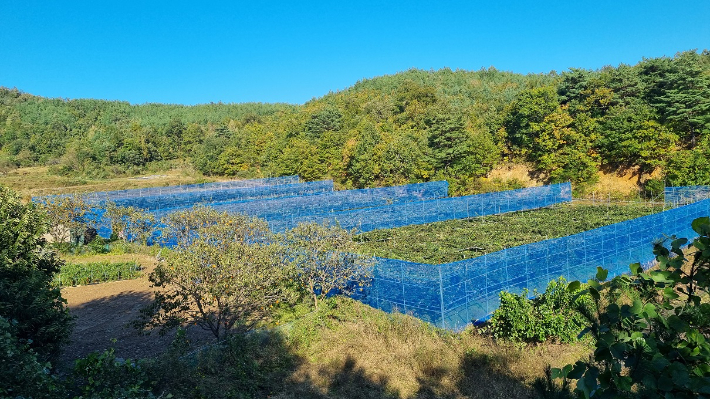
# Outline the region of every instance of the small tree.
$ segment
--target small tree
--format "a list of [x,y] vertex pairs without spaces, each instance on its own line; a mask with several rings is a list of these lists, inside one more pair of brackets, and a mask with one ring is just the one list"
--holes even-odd
[[269,315],[271,308],[280,301],[287,299],[288,294],[284,287],[289,274],[289,264],[280,245],[270,243],[265,239],[268,232],[264,222],[241,215],[231,215],[204,208],[197,208],[192,215],[186,212],[172,215],[169,219],[170,223],[163,232],[167,240],[175,236],[177,245],[156,268],[149,278],[157,289],[154,303],[143,311],[143,320],[138,324],[144,327],[162,327],[161,331],[186,324],[195,325],[212,332],[217,339],[221,339],[231,331],[243,332],[250,330]]
[[113,234],[120,238],[130,241],[138,241],[145,244],[155,229],[155,216],[139,208],[118,206],[114,202],[108,201],[105,206],[105,211],[103,217],[110,225]]
[[285,233],[282,240],[287,248],[294,265],[295,278],[308,295],[312,296],[316,309],[320,300],[330,293],[337,292],[349,294],[355,289],[369,283],[372,277],[372,260],[363,256],[354,254],[353,233],[337,226],[320,225],[316,223],[300,224],[295,228]]
[[[699,235],[684,251],[688,239],[672,239],[669,249],[663,241],[654,246],[658,267],[645,273],[639,264],[631,265],[631,276],[619,276],[608,282],[598,283],[606,279],[607,271],[599,268],[596,280],[591,280],[586,290],[596,302],[598,311],[588,315],[591,326],[589,330],[596,339],[596,347],[592,360],[552,370],[552,376],[577,380],[575,392],[577,397],[612,398],[638,397],[657,398],[701,398],[710,395],[710,306],[707,300],[710,289],[710,217],[693,220],[692,227]],[[569,287],[574,290],[580,287],[580,282],[572,282]]]
[[191,209],[172,213],[161,220],[163,227],[161,232],[162,242],[184,248],[188,247],[194,240],[201,236],[208,240],[213,245],[218,246],[227,245],[234,240],[242,242],[267,242],[270,235],[268,225],[264,220],[247,216],[243,214],[231,214],[223,212],[204,206],[196,206]]
[[41,204],[47,214],[49,225],[49,233],[55,242],[72,242],[77,243],[88,227],[95,222],[96,216],[84,199],[78,195],[72,195],[68,196],[56,197]]

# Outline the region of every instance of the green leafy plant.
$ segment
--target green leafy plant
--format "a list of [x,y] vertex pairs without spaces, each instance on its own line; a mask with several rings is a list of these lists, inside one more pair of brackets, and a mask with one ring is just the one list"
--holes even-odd
[[520,295],[503,291],[500,294],[501,305],[493,314],[484,330],[497,338],[503,338],[521,342],[543,342],[549,339],[556,339],[562,342],[573,342],[584,328],[586,321],[578,308],[591,306],[587,296],[577,295],[576,291],[567,291],[567,284],[564,277],[549,283],[544,294],[534,293],[534,298],[529,299],[528,290],[524,290]]
[[34,204],[23,204],[18,196],[7,188],[0,186],[0,316],[15,322],[13,330],[21,343],[27,343],[35,352],[40,360],[45,361],[58,353],[62,345],[67,341],[71,325],[71,319],[59,290],[51,286],[53,275],[60,270],[62,263],[50,249],[42,236],[46,233],[48,226],[45,216]]
[[[599,267],[596,279],[589,281],[588,287],[579,292],[590,295],[597,305],[597,311],[587,315],[590,325],[587,331],[596,339],[596,348],[592,359],[552,370],[552,377],[577,380],[574,395],[586,398],[631,397],[666,398],[701,398],[710,395],[710,306],[707,299],[710,288],[710,217],[693,220],[692,229],[700,235],[689,244],[687,239],[673,237],[654,246],[658,267],[645,272],[639,264],[631,264],[631,276],[619,276],[606,283],[607,271]],[[580,282],[571,282],[568,289],[575,291],[581,287]],[[630,290],[637,294],[629,298],[619,290]]]
[[76,360],[72,374],[72,389],[82,398],[155,398],[152,390],[155,383],[141,363],[128,359],[117,359],[113,348],[112,348],[100,353],[94,352],[83,358]]
[[47,363],[42,363],[35,352],[30,348],[28,343],[18,338],[16,329],[17,323],[0,316],[0,365],[0,397],[53,398],[59,388],[57,382],[50,372],[51,365]]
[[135,262],[113,262],[106,261],[99,262],[72,264],[66,264],[61,267],[60,272],[55,275],[52,283],[56,286],[65,286],[84,285],[97,283],[138,278],[141,274],[141,267]]

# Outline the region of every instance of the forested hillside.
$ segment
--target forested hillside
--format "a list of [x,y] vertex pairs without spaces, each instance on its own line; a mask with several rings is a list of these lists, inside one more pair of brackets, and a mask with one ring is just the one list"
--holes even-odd
[[[639,184],[652,191],[662,187],[661,178],[671,185],[710,184],[710,52],[687,51],[670,58],[645,59],[633,66],[606,67],[596,71],[573,69],[559,74],[523,75],[489,69],[475,72],[445,69],[434,71],[413,70],[358,82],[350,88],[315,99],[303,105],[271,104],[209,104],[193,106],[151,104],[137,105],[114,101],[48,99],[0,87],[0,170],[22,166],[49,165],[54,173],[98,177],[133,174],[189,163],[204,174],[251,177],[297,174],[309,180],[330,178],[347,188],[448,179],[456,193],[477,191],[490,170],[503,161],[528,162],[544,178],[554,182],[571,180],[581,187],[596,180],[599,168],[632,168],[640,173]],[[661,171],[657,179],[647,179],[653,170]]]

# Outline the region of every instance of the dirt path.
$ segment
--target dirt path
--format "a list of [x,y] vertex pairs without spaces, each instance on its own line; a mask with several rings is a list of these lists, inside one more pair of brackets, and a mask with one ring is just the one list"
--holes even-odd
[[[70,312],[75,318],[75,326],[71,335],[71,342],[64,350],[61,362],[68,365],[76,358],[85,356],[93,351],[102,351],[113,346],[117,357],[128,358],[141,358],[154,356],[166,350],[174,336],[173,332],[161,337],[156,331],[148,335],[141,335],[129,324],[138,318],[141,308],[149,304],[153,299],[153,291],[147,277],[152,268],[148,268],[139,279],[110,282],[86,286],[68,287],[62,289],[62,295],[66,300]],[[188,336],[195,340],[204,341],[210,337],[202,331],[191,331]]]

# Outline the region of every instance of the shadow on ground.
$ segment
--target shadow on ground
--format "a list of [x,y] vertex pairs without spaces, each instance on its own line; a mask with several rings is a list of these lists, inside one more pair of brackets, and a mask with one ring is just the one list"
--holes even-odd
[[[506,359],[504,355],[493,357],[483,354],[473,353],[462,356],[460,364],[445,368],[434,368],[419,370],[418,388],[414,394],[406,396],[392,388],[388,377],[375,376],[359,365],[355,356],[345,356],[341,363],[320,366],[297,355],[293,352],[281,335],[274,332],[257,332],[245,337],[235,337],[221,344],[205,347],[198,351],[185,349],[187,354],[172,353],[155,362],[155,370],[160,376],[160,392],[170,392],[176,397],[232,398],[326,399],[331,398],[374,399],[455,398],[534,398],[533,391],[510,375],[506,368],[510,359]],[[304,367],[309,370],[318,369],[315,374],[303,372]]]
[[[75,324],[70,337],[71,342],[63,350],[59,364],[65,366],[70,366],[75,359],[86,356],[92,352],[100,352],[113,347],[118,358],[146,358],[153,357],[165,352],[174,338],[174,334],[161,336],[156,332],[148,334],[141,334],[131,324],[138,316],[141,309],[152,302],[152,293],[133,291],[129,291],[95,299],[69,308],[70,313],[75,319]],[[205,334],[201,331],[197,330],[191,332],[190,338],[196,341],[204,341]]]

